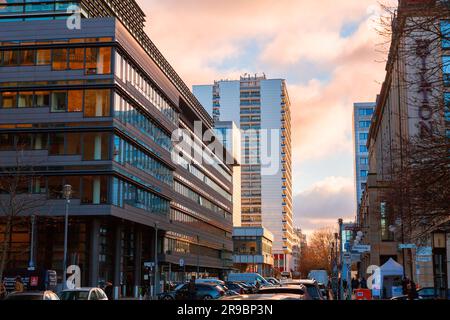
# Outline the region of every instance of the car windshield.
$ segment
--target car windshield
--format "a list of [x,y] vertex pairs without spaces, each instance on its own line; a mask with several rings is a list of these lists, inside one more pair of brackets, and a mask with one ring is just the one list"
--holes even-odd
[[43,295],[37,294],[16,294],[18,295],[13,294],[13,295],[8,296],[7,300],[13,300],[30,301],[34,301],[43,300]]
[[176,286],[174,290],[175,291],[177,291],[183,288],[186,284],[180,284]]
[[311,297],[311,298],[315,299],[319,299],[320,298],[320,294],[315,286],[307,286],[307,289],[308,293]]
[[61,300],[88,300],[89,295],[89,291],[65,291],[61,293]]

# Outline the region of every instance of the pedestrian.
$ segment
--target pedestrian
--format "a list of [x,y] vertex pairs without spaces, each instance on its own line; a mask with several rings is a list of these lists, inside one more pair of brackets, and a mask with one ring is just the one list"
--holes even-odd
[[191,279],[188,284],[188,300],[196,300],[196,277],[194,276],[192,276]]
[[24,292],[25,288],[24,290],[24,285],[21,277],[19,276],[17,276],[15,280],[15,288],[14,286],[15,290],[13,291],[18,292]]
[[108,282],[105,283],[104,291],[108,298],[108,300],[113,300],[113,287],[112,283],[108,281]]
[[358,289],[359,289],[360,284],[359,280],[355,277],[356,278],[352,278],[351,282],[352,292]]
[[6,298],[7,292],[6,288],[3,282],[1,282],[0,285],[0,300],[2,300]]
[[402,287],[403,295],[408,295],[409,279],[406,277],[404,277],[402,281]]
[[365,289],[369,288],[367,286],[367,282],[365,278],[363,276],[360,281],[360,285],[361,289]]
[[410,287],[408,294],[408,300],[416,300],[418,298],[417,287],[414,281],[412,281],[411,280],[409,288]]

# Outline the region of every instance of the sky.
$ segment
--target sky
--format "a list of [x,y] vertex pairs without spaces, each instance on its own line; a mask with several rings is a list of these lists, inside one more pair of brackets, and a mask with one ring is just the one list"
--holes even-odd
[[385,52],[379,48],[384,41],[377,31],[381,10],[378,0],[159,0],[137,0],[147,14],[146,32],[189,87],[196,84],[211,84],[214,80],[237,79],[244,74],[265,73],[268,78],[282,78],[287,80],[292,112],[294,223],[308,234],[323,227],[336,226],[338,217],[350,222],[356,216],[356,203],[354,185],[354,167],[352,121],[353,102],[370,102],[375,100],[385,76]]

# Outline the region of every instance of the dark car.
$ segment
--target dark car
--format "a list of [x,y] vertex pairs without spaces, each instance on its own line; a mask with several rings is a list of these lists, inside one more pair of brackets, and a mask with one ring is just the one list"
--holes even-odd
[[5,300],[10,301],[51,301],[60,300],[59,298],[54,292],[50,291],[44,291],[40,292],[36,291],[31,291],[27,292],[14,292],[8,295],[5,299]]
[[247,294],[251,293],[251,289],[248,287],[244,287],[244,285],[236,282],[226,282],[226,287],[230,290],[234,291],[240,294]]
[[313,280],[291,280],[293,281],[283,282],[283,285],[291,286],[294,285],[302,285],[306,287],[308,293],[312,300],[324,300],[323,296],[321,292],[318,284],[317,281]]
[[257,294],[260,295],[278,294],[283,295],[297,295],[299,300],[312,300],[312,299],[308,292],[307,288],[303,285],[283,285],[285,286],[277,287],[265,287],[260,289]]
[[[194,300],[215,300],[225,296],[225,290],[217,285],[202,283],[195,283],[195,291]],[[184,284],[179,286],[172,292],[167,293],[163,293],[158,296],[159,300],[190,300],[190,295],[188,289],[188,284]]]
[[[417,291],[420,300],[432,300],[439,299],[439,292],[436,291],[435,288],[431,287],[426,287],[422,288]],[[448,290],[446,299],[450,300],[450,290]]]

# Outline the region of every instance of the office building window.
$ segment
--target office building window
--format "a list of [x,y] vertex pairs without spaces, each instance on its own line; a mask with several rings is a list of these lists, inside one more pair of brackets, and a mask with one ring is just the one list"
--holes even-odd
[[108,177],[104,176],[82,176],[82,187],[83,191],[82,196],[82,204],[92,204],[97,205],[104,204],[108,203]]
[[49,107],[50,105],[50,92],[48,91],[36,91],[34,94],[34,103],[36,107]]
[[53,49],[53,54],[52,69],[55,70],[65,70],[67,69],[68,61],[68,50],[66,49]]
[[84,94],[83,90],[70,90],[68,93],[68,112],[82,112],[83,110],[83,100]]
[[446,86],[450,86],[450,56],[443,56],[443,75],[444,83]]
[[65,112],[67,109],[67,95],[68,95],[67,91],[53,91],[51,95],[51,111],[54,112]]
[[390,217],[389,208],[386,202],[381,202],[380,205],[380,212],[381,220],[380,218],[381,230],[381,240],[384,241],[393,241],[394,239],[394,234],[391,230],[390,232],[391,221]]
[[360,164],[363,165],[368,165],[369,163],[369,162],[368,158],[364,157],[362,158],[360,158]]
[[49,155],[54,156],[64,155],[65,153],[64,146],[65,148],[65,137],[64,133],[51,133],[49,136]]
[[17,104],[17,93],[15,92],[2,92],[1,95],[1,102],[2,108],[16,108]]
[[50,65],[51,63],[51,50],[49,49],[39,49],[38,51],[37,49],[36,59],[36,63],[38,66],[43,65]]
[[445,49],[450,49],[450,22],[449,20],[445,20],[441,22],[441,26],[442,42],[442,48]]
[[64,180],[62,176],[56,176],[54,177],[49,177],[47,178],[47,182],[48,194],[50,199],[63,199],[63,194],[62,192]]
[[110,116],[110,100],[111,90],[107,89],[99,89],[101,90],[96,89],[96,90],[85,90],[84,117],[106,117]]
[[448,122],[450,122],[450,93],[446,93],[445,96],[445,120]]
[[80,155],[81,153],[81,134],[79,133],[67,133],[65,138],[66,142],[66,150],[65,154],[68,155]]
[[371,125],[371,121],[360,121],[359,123],[359,127],[362,128],[369,128]]
[[29,92],[19,92],[18,101],[18,107],[21,108],[29,108],[33,107],[33,92],[31,91]]
[[360,145],[360,149],[359,147],[361,153],[367,153],[368,151],[368,149],[366,145]]
[[366,133],[361,133],[359,134],[359,138],[361,141],[365,141],[368,140],[368,135],[370,134]]
[[86,48],[86,74],[111,74],[111,47],[102,47],[100,48]]
[[19,64],[19,50],[9,50],[7,51],[3,51],[3,55],[2,62],[1,66],[7,67],[18,66]]
[[68,52],[69,56],[69,69],[72,70],[80,70],[84,69],[84,48],[70,48]]
[[19,53],[19,62],[21,66],[33,66],[35,63],[35,56],[36,52],[35,50],[31,50],[27,49],[29,50],[20,50]]
[[368,170],[361,170],[360,172],[360,176],[363,177],[368,177]]
[[109,157],[110,133],[85,133],[83,136],[83,160],[88,161],[92,161],[109,160],[110,156]]
[[373,115],[374,111],[372,108],[366,108],[362,109],[359,109],[359,115],[362,116],[369,116]]
[[14,135],[10,134],[0,134],[0,151],[10,151],[14,150],[15,146],[14,139]]

